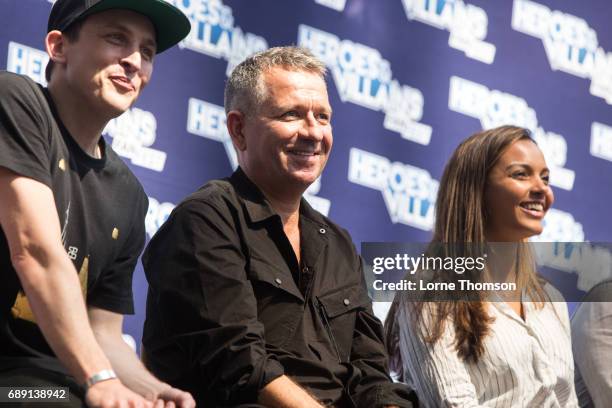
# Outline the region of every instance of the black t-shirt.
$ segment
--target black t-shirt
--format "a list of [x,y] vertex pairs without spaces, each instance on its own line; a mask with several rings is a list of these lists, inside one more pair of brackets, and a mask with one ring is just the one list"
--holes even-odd
[[[102,138],[100,144],[103,157],[98,160],[87,155],[73,139],[59,118],[48,90],[26,77],[0,71],[0,166],[47,185],[53,192],[62,234],[62,242],[78,273],[87,304],[121,314],[133,314],[132,285],[132,273],[145,241],[144,219],[148,203],[144,190],[133,174]],[[36,323],[16,273],[11,263],[9,250],[4,232],[0,228],[0,368],[27,365],[62,371],[62,367],[45,340]]]

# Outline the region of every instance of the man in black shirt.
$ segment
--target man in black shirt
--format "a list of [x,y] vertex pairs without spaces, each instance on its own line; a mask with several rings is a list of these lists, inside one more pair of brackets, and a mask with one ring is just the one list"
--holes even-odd
[[106,124],[131,106],[150,79],[154,55],[179,42],[190,31],[189,21],[178,9],[161,0],[58,0],[51,11],[45,44],[51,61],[47,69],[48,90],[26,77],[5,72],[0,73],[0,261],[0,386],[8,388],[64,386],[70,389],[70,406],[139,407],[170,404],[186,407],[195,406],[191,396],[160,381],[149,373],[122,338],[122,315],[133,312],[131,281],[133,270],[144,243],[144,219],[147,208],[147,197],[137,179],[100,136]]
[[301,195],[322,174],[332,146],[331,113],[324,76],[326,67],[303,48],[279,47],[254,55],[236,67],[228,81],[225,96],[228,129],[237,152],[240,168],[228,179],[212,181],[180,203],[146,249],[143,262],[150,286],[143,339],[145,359],[149,368],[164,381],[191,392],[202,406],[231,406],[257,403],[271,407],[361,407],[410,406],[413,396],[403,384],[393,384],[388,375],[380,322],[373,316],[360,261],[347,232],[311,208]]

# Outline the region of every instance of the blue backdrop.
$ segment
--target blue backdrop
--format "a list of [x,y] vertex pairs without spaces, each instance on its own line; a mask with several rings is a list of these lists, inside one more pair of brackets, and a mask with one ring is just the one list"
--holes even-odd
[[[447,158],[462,139],[480,129],[510,123],[530,128],[547,157],[556,198],[555,207],[547,216],[545,232],[536,241],[610,241],[612,223],[606,207],[612,202],[612,7],[607,0],[564,1],[560,0],[468,0],[300,0],[170,0],[189,15],[193,27],[187,40],[156,58],[153,80],[133,108],[107,126],[106,137],[142,182],[151,202],[147,219],[147,236],[154,234],[177,202],[208,180],[229,175],[235,163],[223,115],[223,87],[228,72],[249,54],[272,46],[294,44],[307,46],[329,66],[328,88],[333,110],[334,148],[325,173],[306,195],[314,206],[350,231],[357,246],[364,241],[427,241],[430,237],[438,181]],[[46,61],[43,42],[51,0],[0,0],[0,67],[30,76],[43,84]],[[140,342],[147,285],[140,265],[133,280],[137,315],[127,318],[125,330]],[[565,273],[576,273],[575,264],[589,253],[564,253]],[[596,277],[584,280],[580,289],[587,290],[593,281],[612,275],[609,261]],[[610,260],[610,252],[598,251],[601,260]]]

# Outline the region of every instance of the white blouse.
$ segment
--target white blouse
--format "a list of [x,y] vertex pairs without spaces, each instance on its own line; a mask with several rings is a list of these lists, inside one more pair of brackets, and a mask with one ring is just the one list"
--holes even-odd
[[[399,346],[403,363],[404,379],[417,392],[421,406],[433,408],[448,407],[578,407],[574,383],[574,368],[568,312],[565,301],[546,303],[542,310],[523,299],[524,320],[505,302],[490,302],[488,311],[495,319],[484,341],[485,351],[477,363],[466,362],[459,358],[455,350],[452,324],[447,323],[442,337],[433,345],[424,342],[404,310],[399,310],[398,317],[400,323]],[[558,292],[547,285],[546,289],[554,299],[562,299]]]

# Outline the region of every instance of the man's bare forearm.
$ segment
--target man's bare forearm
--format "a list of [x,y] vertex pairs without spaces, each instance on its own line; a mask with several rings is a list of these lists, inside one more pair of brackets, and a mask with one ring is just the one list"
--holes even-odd
[[120,336],[104,333],[97,330],[94,326],[94,333],[100,345],[111,363],[114,370],[124,385],[146,398],[150,400],[155,400],[161,391],[169,387],[168,385],[160,381],[149,372],[144,366],[135,353]]
[[123,315],[95,307],[88,307],[88,314],[95,337],[109,359],[115,371],[123,384],[133,391],[150,401],[156,401],[156,406],[162,401],[173,404],[178,408],[195,408],[195,401],[189,393],[175,388],[159,380],[149,372],[139,359],[137,355],[127,344],[122,337]]
[[111,366],[98,344],[89,325],[86,309],[77,273],[62,247],[58,246],[50,251],[41,250],[37,257],[26,254],[13,256],[13,264],[17,272],[37,323],[47,341],[59,359],[79,383],[83,383],[92,375]]
[[31,179],[20,176],[0,166],[0,224],[8,242],[12,264],[17,274],[39,327],[48,343],[60,360],[77,381],[84,383],[91,375],[111,367],[95,339],[88,320],[85,304],[77,273],[62,244],[59,220],[52,192],[46,185]]
[[295,383],[288,377],[283,375],[277,378],[264,387],[259,393],[258,403],[273,408],[323,408],[323,406],[319,403],[309,394]]

